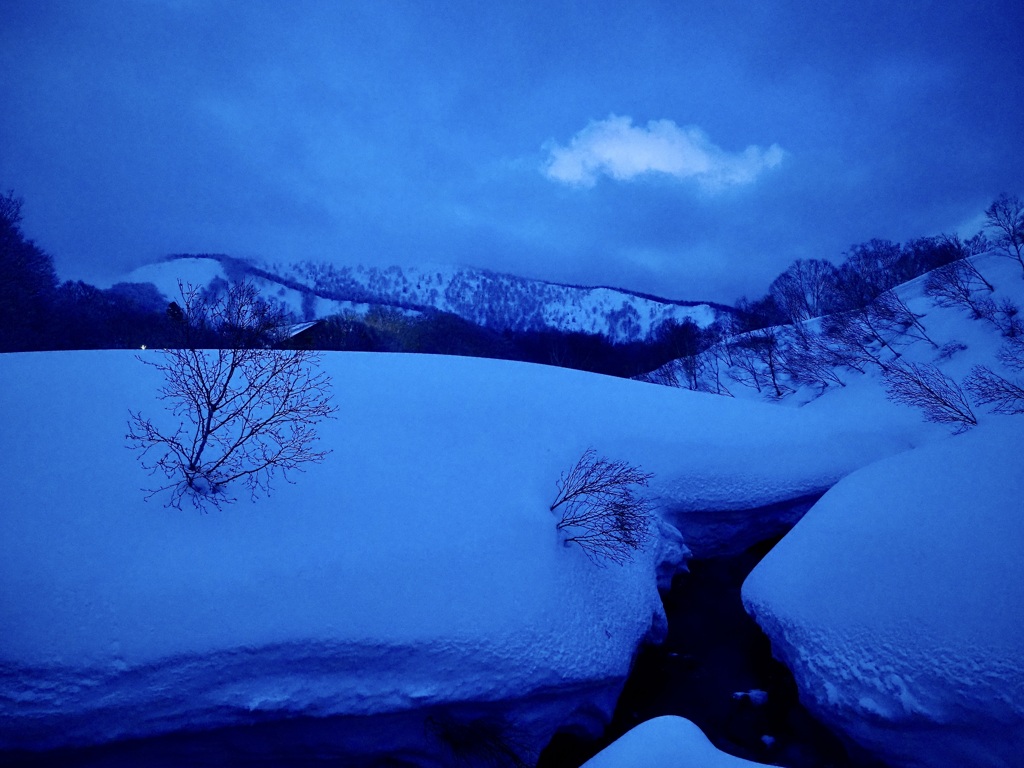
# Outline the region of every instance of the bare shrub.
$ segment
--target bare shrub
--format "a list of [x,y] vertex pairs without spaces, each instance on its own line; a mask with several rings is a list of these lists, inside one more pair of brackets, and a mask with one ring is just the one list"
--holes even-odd
[[178,423],[167,432],[139,412],[130,412],[128,445],[140,453],[140,461],[151,474],[162,475],[167,483],[149,491],[148,497],[170,490],[169,506],[179,507],[187,496],[198,509],[234,501],[225,488],[237,480],[243,483],[255,499],[259,492],[270,493],[272,480],[278,472],[289,482],[289,473],[301,469],[304,463],[321,461],[328,452],[315,450],[317,422],[337,412],[330,404],[330,381],[326,374],[314,371],[319,355],[309,350],[289,350],[269,348],[280,340],[280,314],[261,301],[254,286],[240,282],[218,296],[205,295],[194,287],[181,287],[182,305],[172,304],[172,315],[180,326],[182,347],[159,351],[157,360],[138,359],[165,375],[158,395]]
[[802,385],[819,387],[823,391],[832,385],[847,386],[838,373],[838,369],[842,362],[837,353],[822,335],[804,328],[800,333],[792,333],[784,355],[783,368],[793,382]]
[[1020,309],[1012,300],[1005,298],[1000,302],[996,313],[992,321],[1003,336],[1010,338],[1018,337],[1024,334],[1024,324],[1020,317]]
[[933,365],[912,363],[904,360],[898,360],[889,364],[884,372],[888,396],[892,401],[921,409],[927,421],[953,426],[954,434],[959,434],[978,424],[977,420],[963,391],[954,381]]
[[1019,197],[1003,194],[985,211],[987,224],[993,235],[993,243],[1003,255],[1017,261],[1024,271],[1024,204]]
[[918,340],[925,341],[936,349],[939,345],[930,338],[922,321],[924,315],[913,312],[895,290],[889,290],[878,296],[867,308],[869,312],[875,316],[877,323],[895,332],[897,336],[908,339],[912,342]]
[[819,259],[798,259],[773,281],[769,288],[769,294],[774,300],[780,311],[794,324],[832,312],[839,306],[839,270],[830,262]]
[[794,391],[783,382],[782,376],[784,372],[783,362],[785,357],[787,340],[781,329],[774,326],[755,330],[736,338],[730,342],[731,348],[730,355],[733,365],[728,375],[738,383],[755,388],[759,392],[767,391],[769,397],[780,399]]
[[732,393],[723,381],[723,368],[727,363],[727,354],[725,350],[725,344],[717,344],[706,349],[699,354],[701,376],[697,390],[715,394],[732,397]]
[[998,352],[997,357],[1001,363],[1012,370],[1024,372],[1024,336],[1018,335],[1008,338]]
[[992,405],[991,412],[1002,414],[1024,414],[1024,388],[1018,384],[1001,376],[985,366],[975,366],[963,384],[971,395],[976,405]]
[[653,371],[634,377],[638,380],[656,384],[733,397],[731,393],[722,380],[723,353],[720,345],[715,345],[695,355],[671,360]]
[[741,385],[755,389],[758,393],[762,392],[767,383],[761,360],[750,345],[742,343],[738,340],[732,340],[725,344],[730,365],[727,374],[732,380]]
[[857,372],[864,372],[867,365],[877,365],[883,372],[887,366],[882,357],[882,351],[890,345],[873,322],[871,315],[864,307],[826,317],[823,322],[823,334],[834,353],[837,363]]
[[653,475],[624,462],[599,458],[593,448],[588,448],[573,468],[562,476],[557,484],[558,492],[550,507],[551,512],[563,507],[556,529],[565,533],[565,543],[577,543],[592,561],[599,563],[604,559],[621,564],[632,559],[634,551],[642,548],[650,534],[649,529],[652,519],[651,502],[636,493],[635,486],[646,487]]
[[993,311],[994,305],[991,299],[980,291],[984,289],[990,293],[995,289],[982,275],[969,259],[961,259],[932,271],[925,282],[925,294],[932,298],[935,304],[942,307],[967,309],[975,319],[983,319]]

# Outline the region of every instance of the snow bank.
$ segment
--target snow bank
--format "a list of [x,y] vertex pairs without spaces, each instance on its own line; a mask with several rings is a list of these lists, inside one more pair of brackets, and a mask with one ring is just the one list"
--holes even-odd
[[[0,749],[82,744],[190,727],[204,728],[269,718],[393,712],[461,701],[489,702],[623,681],[638,643],[665,622],[654,579],[679,566],[686,550],[669,535],[627,567],[596,568],[579,549],[560,545],[549,506],[557,478],[590,446],[656,473],[658,505],[674,514],[731,503],[741,506],[824,488],[857,465],[903,447],[905,439],[831,425],[812,414],[553,368],[479,359],[344,353],[325,354],[323,367],[333,377],[340,416],[320,429],[329,458],[266,498],[202,515],[142,501],[148,478],[123,442],[129,406],[155,416],[158,374],[126,352],[72,352],[0,356],[0,386],[6,395],[0,431],[0,484],[5,490],[0,536]],[[535,747],[551,734],[533,733]]]
[[833,488],[762,561],[743,585],[744,604],[772,640],[773,651],[794,673],[804,703],[823,720],[894,766],[1018,766],[1024,747],[1024,474],[1020,467],[1024,436],[1020,418],[994,419],[966,435],[886,459],[853,474]]
[[[789,529],[821,494],[846,475],[872,461],[944,435],[932,425],[922,423],[917,413],[882,402],[866,412],[851,409],[839,415],[832,409],[791,409],[772,404],[672,389],[686,394],[689,417],[669,444],[656,451],[669,460],[652,483],[652,491],[658,498],[664,518],[679,530],[694,558],[734,554]],[[652,432],[649,443],[659,440]]]
[[628,732],[586,763],[583,768],[633,768],[641,766],[645,768],[746,768],[764,765],[736,757],[720,751],[711,743],[697,725],[682,717],[664,716],[646,721]]

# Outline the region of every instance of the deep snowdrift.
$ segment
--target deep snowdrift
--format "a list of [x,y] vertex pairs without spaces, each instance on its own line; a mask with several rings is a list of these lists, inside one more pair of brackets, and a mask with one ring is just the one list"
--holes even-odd
[[773,652],[794,672],[803,702],[818,716],[894,766],[1015,766],[1024,754],[1024,488],[1020,459],[1024,449],[1024,431],[1020,417],[994,418],[967,435],[888,458],[855,473],[830,490],[749,576],[742,589],[745,605],[772,640]]
[[[0,533],[0,749],[40,748],[303,714],[316,716],[388,712],[462,701],[494,701],[622,682],[638,643],[664,622],[654,574],[676,568],[686,553],[668,537],[625,567],[596,568],[579,549],[560,545],[549,508],[558,476],[589,446],[657,473],[656,500],[662,507],[709,508],[727,495],[749,505],[828,485],[855,467],[902,448],[908,440],[830,424],[819,415],[552,368],[486,360],[345,353],[324,355],[324,367],[333,377],[340,415],[320,429],[329,458],[253,505],[247,499],[207,516],[142,501],[148,479],[123,441],[129,406],[156,415],[158,374],[126,352],[8,354],[0,359],[5,414],[0,425],[0,480],[5,494]],[[565,705],[529,735],[530,749],[539,748],[561,721],[599,722],[613,702],[603,699],[598,709]]]

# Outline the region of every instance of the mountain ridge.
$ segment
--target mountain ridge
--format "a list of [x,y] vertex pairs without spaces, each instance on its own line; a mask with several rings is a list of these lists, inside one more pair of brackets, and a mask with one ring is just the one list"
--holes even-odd
[[[346,312],[364,314],[373,305],[415,313],[448,312],[489,329],[501,331],[554,330],[598,334],[618,343],[648,340],[665,324],[692,322],[703,328],[736,310],[717,303],[670,299],[610,286],[582,286],[522,277],[485,269],[452,266],[412,267],[338,266],[322,262],[307,261],[288,264],[268,263],[221,254],[195,254],[177,253],[135,270],[126,278],[134,282],[152,282],[170,298],[177,293],[177,279],[208,284],[211,279],[255,279],[264,291],[276,296],[301,320],[308,321]],[[184,272],[200,273],[197,281]],[[187,270],[180,269],[182,262],[191,262]]]

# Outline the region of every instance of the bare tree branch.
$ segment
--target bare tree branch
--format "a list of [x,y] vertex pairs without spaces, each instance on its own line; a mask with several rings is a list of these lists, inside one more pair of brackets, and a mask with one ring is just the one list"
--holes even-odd
[[954,381],[933,365],[912,363],[904,360],[890,362],[884,373],[889,398],[895,402],[919,408],[923,411],[927,421],[954,426],[954,434],[959,434],[978,424],[977,420],[963,391]]
[[552,512],[563,506],[561,517],[555,528],[566,533],[565,542],[578,544],[592,561],[599,563],[606,559],[621,564],[631,559],[633,551],[642,548],[649,537],[652,514],[650,502],[636,493],[634,486],[646,486],[653,476],[622,461],[612,461],[597,457],[595,449],[589,448],[569,472],[564,473],[557,484],[558,492],[550,507]]
[[[165,379],[157,394],[179,424],[166,433],[139,412],[130,411],[128,444],[139,452],[144,468],[167,479],[167,484],[150,490],[148,498],[163,491],[171,491],[169,504],[178,508],[186,495],[198,509],[234,501],[224,489],[233,482],[242,480],[253,498],[271,491],[271,482],[278,472],[290,483],[289,472],[301,470],[304,463],[322,461],[329,451],[315,450],[317,422],[337,412],[330,402],[330,379],[315,369],[320,357],[312,351],[268,348],[281,338],[282,316],[260,299],[251,283],[233,285],[224,296],[207,296],[191,286],[181,286],[180,329],[182,347],[162,350],[158,360],[139,359],[162,373]],[[198,348],[199,343],[223,345],[212,348]]]
[[983,276],[971,260],[967,258],[952,262],[929,273],[925,283],[925,294],[932,298],[937,305],[948,308],[964,308],[970,311],[974,318],[981,319],[991,315],[995,308],[994,303],[988,296],[981,293],[982,289],[992,292],[994,288]]
[[985,211],[987,223],[994,236],[994,243],[1001,251],[1004,256],[1016,260],[1024,271],[1024,204],[1019,197],[1003,194]]
[[1024,414],[1024,388],[1017,383],[1001,376],[985,366],[975,366],[964,383],[977,405],[992,405],[991,412],[1001,414]]

